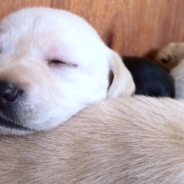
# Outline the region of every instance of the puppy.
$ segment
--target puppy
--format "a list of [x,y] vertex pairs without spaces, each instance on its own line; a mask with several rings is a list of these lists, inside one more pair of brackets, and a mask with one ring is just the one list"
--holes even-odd
[[[0,133],[7,134],[18,134],[18,135],[51,129],[63,123],[89,104],[109,97],[113,97],[130,95],[135,91],[135,86],[132,77],[130,73],[121,61],[121,57],[103,43],[96,31],[84,20],[78,16],[63,10],[58,10],[50,8],[27,8],[11,14],[4,18],[0,24]],[[109,76],[114,77],[110,83]]]
[[134,98],[130,97],[110,99],[91,105],[73,117],[61,126],[45,133],[38,133],[21,137],[11,136],[0,136],[0,176],[2,184],[33,184],[37,183],[52,184],[71,184],[75,183],[80,184],[95,184],[99,183],[106,184],[184,184],[184,118],[183,113],[184,105],[183,101],[175,100],[168,98],[157,99],[139,96]]
[[140,95],[152,96],[157,97],[169,97],[174,98],[175,96],[175,90],[174,81],[172,77],[165,71],[165,69],[155,62],[152,61],[148,59],[136,57],[122,57],[124,63],[131,73],[133,77],[134,82],[136,86],[136,89],[135,94]]
[[176,97],[178,99],[183,99],[184,97],[184,43],[170,43],[159,51],[156,57],[156,60],[168,70],[173,77],[175,81]]

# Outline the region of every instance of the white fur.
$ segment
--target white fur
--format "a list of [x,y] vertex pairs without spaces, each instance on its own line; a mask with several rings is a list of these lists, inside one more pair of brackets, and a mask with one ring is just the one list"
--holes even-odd
[[[130,95],[134,92],[135,86],[132,78],[129,72],[122,62],[120,57],[103,43],[96,31],[84,20],[78,16],[66,11],[47,8],[27,8],[11,14],[3,19],[0,25],[0,45],[1,49],[0,60],[0,80],[6,80],[18,84],[24,91],[23,95],[16,105],[16,112],[18,117],[18,121],[11,119],[10,120],[29,129],[28,131],[13,130],[8,128],[0,127],[0,133],[7,134],[23,134],[31,132],[51,129],[61,124],[85,107],[90,103],[110,97],[114,97],[124,95]],[[112,71],[114,78],[111,86],[109,88],[109,72]],[[62,64],[49,63],[53,58],[63,62]],[[0,117],[8,119],[8,117],[4,117],[0,110]]]

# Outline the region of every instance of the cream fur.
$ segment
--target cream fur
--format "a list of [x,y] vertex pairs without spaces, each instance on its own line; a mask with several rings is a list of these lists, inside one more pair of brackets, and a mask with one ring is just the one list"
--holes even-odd
[[[124,65],[120,57],[117,53],[108,48],[102,41],[96,31],[84,20],[78,16],[66,11],[49,8],[27,8],[13,13],[4,18],[0,25],[0,45],[1,49],[0,56],[0,81],[2,80],[15,83],[22,88],[24,92],[14,108],[16,118],[13,119],[9,117],[0,110],[0,117],[7,121],[10,121],[28,129],[24,131],[10,128],[6,128],[0,125],[0,133],[5,134],[24,134],[39,131],[43,131],[51,129],[63,123],[89,104],[109,97],[113,97],[130,95],[135,91],[135,86],[131,74]],[[111,85],[109,82],[109,74],[111,71],[114,77]],[[57,59],[57,63],[52,61]]]
[[170,73],[173,77],[175,82],[175,88],[176,92],[175,92],[177,100],[178,99],[184,99],[184,43],[171,43],[167,45],[159,51],[156,57],[156,60],[166,68]]
[[44,133],[40,133],[19,137],[13,137],[1,136],[0,145],[0,173],[1,183],[16,184],[22,183],[26,184],[45,183],[43,184],[56,183],[75,183],[84,184],[88,183],[93,184],[99,183],[118,184],[184,184],[184,115],[183,117],[184,102],[165,98],[161,99],[141,97],[135,97],[117,98],[104,101],[98,103],[90,106],[72,118],[66,123],[59,127],[51,131]]

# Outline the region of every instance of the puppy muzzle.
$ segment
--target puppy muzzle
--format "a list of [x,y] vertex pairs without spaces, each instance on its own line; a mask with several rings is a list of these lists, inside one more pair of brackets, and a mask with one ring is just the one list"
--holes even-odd
[[26,130],[26,128],[22,126],[17,123],[17,116],[16,109],[15,107],[18,102],[22,96],[22,95],[24,92],[22,89],[15,84],[7,81],[0,81],[0,126],[2,126],[8,128],[18,129],[22,130]]

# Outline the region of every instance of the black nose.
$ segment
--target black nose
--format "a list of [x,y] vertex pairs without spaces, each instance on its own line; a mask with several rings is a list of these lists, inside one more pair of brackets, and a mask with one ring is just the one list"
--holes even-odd
[[1,81],[0,84],[0,108],[6,107],[11,105],[12,103],[16,102],[18,98],[23,92],[23,90],[19,88],[16,84],[9,82]]

